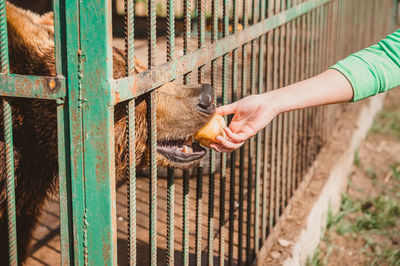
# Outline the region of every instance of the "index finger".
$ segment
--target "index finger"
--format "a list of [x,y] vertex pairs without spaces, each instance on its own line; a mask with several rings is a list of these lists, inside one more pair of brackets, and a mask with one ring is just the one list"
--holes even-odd
[[216,113],[220,115],[226,115],[235,113],[235,111],[237,107],[237,102],[235,102],[230,104],[222,106],[221,106],[216,109]]

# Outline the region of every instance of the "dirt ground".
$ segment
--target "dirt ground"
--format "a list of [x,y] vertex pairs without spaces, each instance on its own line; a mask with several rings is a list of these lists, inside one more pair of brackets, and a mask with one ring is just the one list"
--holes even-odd
[[308,260],[308,265],[400,265],[400,124],[400,89],[395,89],[388,93],[383,110],[377,115],[368,135],[359,148],[355,156],[352,173],[349,178],[347,190],[342,197],[342,205],[340,211],[337,215],[328,214],[327,229],[313,257]]

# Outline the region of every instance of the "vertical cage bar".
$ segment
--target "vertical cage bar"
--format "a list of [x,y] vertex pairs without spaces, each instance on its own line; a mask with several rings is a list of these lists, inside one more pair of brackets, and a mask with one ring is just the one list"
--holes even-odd
[[[189,0],[184,0],[183,2],[183,6],[184,26],[183,49],[183,54],[188,54],[191,50],[191,1]],[[184,84],[188,84],[190,80],[191,73],[188,73],[184,75]]]
[[[244,211],[244,184],[245,150],[244,144],[240,149],[239,162],[240,160],[239,173],[239,199],[238,222],[238,265],[241,265],[243,260],[243,225],[244,221],[243,217]],[[247,44],[242,45],[242,60],[241,65],[242,63],[241,80],[241,98],[244,98],[246,96],[247,82],[247,74],[246,70],[247,64]],[[242,20],[243,30],[248,26],[247,25],[246,0],[243,0],[242,5]]]
[[[265,131],[264,144],[264,162],[263,177],[262,200],[262,214],[261,233],[263,240],[267,236],[268,222],[268,203],[267,199],[268,191],[268,185],[270,177],[269,168],[269,163],[270,163],[269,159],[270,151],[269,147],[271,144],[270,140],[271,132],[271,126],[267,126]],[[272,89],[270,85],[271,79],[270,75],[271,71],[270,57],[271,49],[271,30],[266,35],[266,54],[265,77],[265,90],[268,91]],[[267,17],[269,17],[273,14],[271,8],[273,5],[269,0],[267,8],[266,6],[267,12]]]
[[[205,43],[205,0],[197,0],[198,23],[198,47],[199,49],[203,47]],[[202,83],[202,82],[204,75],[204,66],[200,66],[198,69],[198,83]]]
[[[220,209],[219,228],[220,232],[219,249],[219,259],[220,265],[224,265],[225,259],[225,203],[226,183],[227,179],[226,174],[226,166],[227,156],[225,152],[221,156],[220,186]],[[224,54],[222,58],[222,104],[225,105],[227,104],[227,97],[228,75],[228,54]],[[228,36],[229,32],[229,14],[228,12],[229,0],[223,0],[223,37]]]
[[[291,137],[291,143],[292,147],[291,149],[292,153],[291,160],[292,160],[291,164],[291,183],[290,194],[293,195],[295,190],[296,180],[295,181],[296,175],[297,149],[297,117],[298,111],[291,112],[292,121],[291,125],[292,127],[293,133]],[[298,56],[295,56],[298,45],[297,37],[299,32],[296,30],[298,22],[297,18],[292,21],[291,26],[291,49],[290,56],[291,60],[290,65],[290,84],[294,83],[296,80],[296,76]],[[293,6],[297,4],[296,0],[292,0],[291,3]]]
[[149,195],[149,235],[149,247],[150,265],[157,265],[157,173],[156,150],[157,131],[156,122],[156,94],[153,92],[151,92],[147,100],[148,112],[147,110],[148,116],[149,133],[150,147],[149,157],[150,165],[150,172]]
[[[294,115],[293,111],[288,113],[288,119],[287,123],[288,129],[287,142],[288,140],[287,155],[287,167],[286,171],[287,177],[287,186],[286,190],[287,200],[286,204],[288,203],[292,195],[291,191],[292,185],[292,180],[293,174],[292,176],[293,152],[293,136],[294,132],[293,127],[293,115]],[[286,24],[286,52],[285,59],[286,57],[285,64],[285,86],[292,84],[293,61],[293,55],[294,57],[293,50],[294,47],[293,42],[293,33],[294,35],[293,28],[294,23],[295,22],[291,21]],[[292,0],[287,0],[287,7],[288,9],[292,7]]]
[[[167,173],[167,254],[166,261],[167,265],[174,265],[174,224],[175,184],[175,176],[173,168],[168,168]],[[175,48],[175,0],[168,0],[167,3],[167,60],[168,62],[174,60]]]
[[[230,155],[230,188],[229,193],[230,191],[229,202],[229,262],[228,260],[229,265],[233,265],[234,253],[233,255],[234,241],[234,236],[235,214],[235,191],[236,187],[235,183],[236,179],[235,175],[236,167],[236,153],[234,150]],[[232,74],[231,79],[232,77],[231,84],[231,101],[234,102],[237,100],[237,74],[238,70],[237,63],[237,49],[232,50]],[[235,34],[237,29],[238,24],[237,5],[237,0],[232,0],[232,11],[233,19],[232,30],[232,34]]]
[[[12,112],[11,107],[8,101],[3,99],[3,112],[4,134],[5,149],[6,161],[6,169],[7,177],[6,181],[7,201],[7,208],[8,230],[9,259],[9,265],[18,265],[17,242],[16,214],[15,199],[14,165],[13,137],[12,128]],[[4,66],[2,60],[2,69]]]
[[[157,179],[156,144],[157,137],[156,118],[156,95],[154,91],[149,93],[150,94],[147,100],[149,133],[150,147],[149,159],[150,163],[150,172],[149,195],[149,236],[149,259],[151,265],[156,265],[157,261]],[[148,68],[152,68],[155,64],[156,42],[156,0],[149,0],[148,3]]]
[[[127,125],[128,131],[127,138],[127,146],[128,150],[127,155],[127,184],[128,222],[128,255],[127,257],[129,265],[136,265],[137,261],[136,226],[136,178],[135,137],[135,98],[129,101],[127,108]],[[134,5],[134,0],[124,0],[125,16],[125,39],[126,75],[129,76],[134,74]]]
[[[255,252],[258,253],[260,246],[260,234],[259,236],[260,228],[260,196],[261,162],[261,139],[262,135],[260,131],[255,136],[256,148],[255,176],[255,198],[254,202],[255,208],[255,220],[254,224],[255,228]],[[262,93],[264,86],[264,53],[265,35],[259,36],[258,45],[259,50],[258,53],[258,70],[257,93],[260,94]],[[259,21],[262,21],[265,17],[265,1],[260,0],[259,7]],[[261,239],[265,238],[261,235]]]
[[199,166],[201,167],[197,167],[196,172],[196,203],[196,238],[195,242],[196,252],[196,265],[199,266],[201,265],[201,252],[202,230],[202,193],[203,195],[202,188],[202,181],[203,167]]
[[189,265],[189,174],[188,170],[184,170],[183,173],[183,194],[182,223],[183,233],[182,240],[182,262],[185,266]]
[[[72,264],[73,258],[73,244],[71,208],[71,200],[70,179],[71,175],[70,170],[69,152],[70,152],[67,139],[68,133],[68,122],[66,122],[68,112],[67,105],[64,101],[59,100],[57,104],[57,124],[58,156],[59,178],[59,198],[65,200],[59,200],[60,218],[60,235],[61,265],[68,265]],[[56,73],[57,75],[65,73],[65,66],[62,59],[61,41],[62,21],[60,12],[63,12],[60,7],[60,1],[56,0],[53,0],[54,28],[54,37],[55,55]]]
[[[128,171],[127,176],[127,184],[128,190],[127,194],[128,206],[128,261],[129,265],[136,265],[137,261],[136,233],[136,203],[137,205],[136,196],[136,174],[135,137],[135,99],[131,99],[128,104],[127,109],[128,142],[127,163],[128,163],[127,168]],[[130,71],[127,73],[131,73]]]
[[174,171],[172,168],[168,168],[167,187],[167,259],[166,264],[169,265],[174,265],[174,236],[175,238],[174,229],[174,212],[175,190],[175,178]]
[[125,11],[125,51],[127,67],[126,72],[127,75],[131,75],[134,74],[134,0],[125,0],[125,7],[124,5]]
[[147,35],[148,41],[148,67],[149,69],[155,66],[156,50],[156,0],[149,0],[148,3],[148,37]]
[[[284,177],[282,174],[283,160],[282,156],[283,148],[282,150],[283,134],[283,116],[282,114],[277,117],[277,124],[276,163],[276,188],[275,215],[276,223],[279,218],[282,211],[282,203],[284,196],[282,192],[284,185]],[[274,87],[275,90],[283,86],[283,51],[283,41],[282,37],[283,31],[282,26],[281,26],[275,30],[277,46],[276,56],[277,64],[277,75],[276,79],[277,83]],[[277,5],[275,8],[275,13],[280,13],[282,10],[282,0],[278,0]]]
[[[269,230],[271,231],[277,219],[275,211],[278,201],[277,186],[278,188],[277,171],[277,159],[276,161],[277,153],[277,130],[278,122],[276,117],[271,124],[271,146],[270,159],[271,163],[270,174],[270,189],[269,212]],[[274,29],[271,36],[272,40],[272,60],[271,69],[272,67],[271,76],[271,88],[276,90],[277,84],[278,72],[277,51],[278,47],[277,38],[277,33],[276,29]],[[271,12],[275,13],[277,8],[277,0],[273,0],[273,6],[271,6]]]
[[[215,176],[215,151],[210,149],[209,170],[209,189],[208,212],[208,265],[213,265],[214,259],[214,244],[213,246],[214,238],[214,210]],[[213,43],[218,40],[218,0],[212,0],[212,17],[211,42]],[[216,89],[217,83],[217,60],[213,60],[211,63],[211,86]],[[216,97],[214,97],[214,103],[216,106]]]
[[[7,174],[6,185],[7,210],[8,230],[8,241],[9,265],[18,265],[17,239],[16,216],[15,188],[14,165],[13,135],[12,109],[8,101],[4,97],[2,101],[3,109],[3,120],[4,134],[5,150],[6,176]],[[6,75],[9,71],[8,44],[6,9],[6,1],[4,0],[0,2],[0,55],[1,73]]]
[[[182,219],[182,226],[183,230],[182,239],[182,264],[186,266],[189,265],[189,174],[188,170],[183,170],[183,196]],[[190,53],[191,49],[191,0],[184,0],[183,3],[184,30],[183,45],[183,53],[186,54]],[[190,72],[184,75],[184,84],[188,84],[190,82],[191,74]]]
[[[201,166],[197,168],[197,173],[196,196],[196,239],[195,243],[196,249],[196,265],[201,265],[201,257],[202,225],[202,213],[201,215],[202,207],[202,179],[203,169]],[[205,42],[205,0],[198,0],[197,3],[198,25],[198,35],[197,33],[198,41],[198,47],[199,49],[203,47]],[[200,66],[198,69],[198,84],[202,83],[204,76],[204,66]]]
[[[246,264],[250,264],[253,259],[254,250],[251,249],[252,243],[251,239],[253,227],[252,224],[252,218],[256,219],[252,213],[253,205],[252,197],[253,193],[253,180],[254,176],[253,171],[253,152],[254,141],[252,137],[248,142],[248,182],[247,213],[247,224],[246,233],[247,237],[246,242]],[[255,69],[256,65],[256,41],[255,39],[251,41],[250,52],[251,50],[250,75],[250,83],[249,94],[253,94],[256,93],[256,73]],[[252,20],[251,25],[257,23],[256,4],[256,0],[252,0],[251,12],[251,16]],[[253,238],[253,244],[257,241]]]

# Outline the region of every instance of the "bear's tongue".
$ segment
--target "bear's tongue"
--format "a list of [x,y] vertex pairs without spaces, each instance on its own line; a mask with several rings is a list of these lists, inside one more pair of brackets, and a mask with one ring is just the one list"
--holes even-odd
[[200,146],[197,142],[193,142],[193,137],[191,136],[185,140],[183,139],[178,140],[158,141],[157,151],[169,159],[173,161],[180,162],[188,162],[196,160],[204,156],[206,152],[205,149]]

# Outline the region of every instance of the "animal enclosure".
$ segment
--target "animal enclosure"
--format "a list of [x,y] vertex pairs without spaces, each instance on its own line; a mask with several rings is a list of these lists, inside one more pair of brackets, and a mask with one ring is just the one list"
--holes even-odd
[[[180,84],[194,84],[209,83],[215,90],[214,103],[220,105],[235,101],[248,95],[266,92],[314,76],[351,53],[375,43],[394,30],[396,0],[226,0],[207,3],[203,0],[166,1],[166,34],[157,31],[156,0],[147,0],[147,40],[135,38],[135,0],[125,0],[125,37],[124,41],[126,72],[123,78],[113,79],[113,63],[112,0],[53,0],[56,76],[32,76],[9,73],[6,1],[0,0],[0,94],[2,98],[3,130],[2,148],[6,167],[2,171],[7,178],[6,186],[7,214],[8,228],[9,265],[18,265],[16,189],[14,164],[13,125],[18,117],[12,114],[12,103],[23,98],[48,100],[56,104],[60,236],[60,264],[65,265],[154,265],[253,264],[261,248],[272,238],[271,233],[290,204],[291,199],[340,117],[340,107],[334,106],[305,109],[281,115],[240,149],[230,154],[220,154],[210,150],[207,157],[194,169],[181,171],[168,168],[166,178],[157,175],[158,121],[157,112],[159,87],[171,81]],[[146,127],[148,172],[137,169],[136,140],[140,125]],[[126,117],[125,152],[116,151],[115,110],[122,107]],[[140,57],[138,42],[146,44],[146,70],[135,72],[135,56]],[[175,33],[175,6],[178,2],[183,4],[183,27],[181,36]],[[146,123],[135,121],[136,105],[146,102]],[[123,154],[125,166],[122,171],[117,171],[116,160]],[[156,49],[162,43],[167,49]]]

